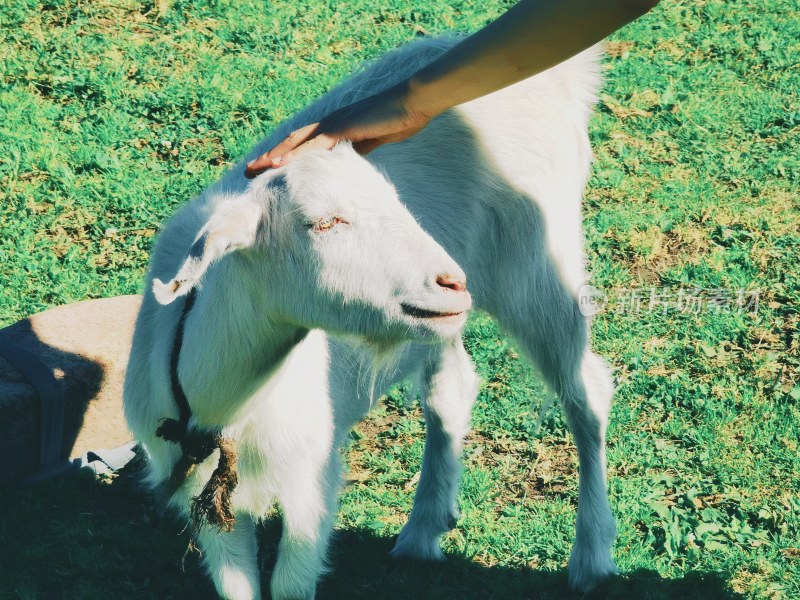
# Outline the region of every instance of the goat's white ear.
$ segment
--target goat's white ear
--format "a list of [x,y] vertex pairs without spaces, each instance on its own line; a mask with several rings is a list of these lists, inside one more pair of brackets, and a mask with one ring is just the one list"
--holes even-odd
[[169,304],[177,298],[186,295],[195,287],[214,261],[238,249],[251,247],[255,244],[264,206],[249,196],[223,201],[217,206],[206,224],[200,231],[175,277],[166,283],[157,278],[153,280],[152,289],[156,300],[163,305]]

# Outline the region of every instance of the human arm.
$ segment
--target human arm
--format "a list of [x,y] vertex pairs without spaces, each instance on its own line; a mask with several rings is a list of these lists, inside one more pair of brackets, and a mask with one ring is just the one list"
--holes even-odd
[[393,88],[336,111],[322,120],[297,130],[271,150],[248,165],[245,174],[251,177],[266,169],[284,164],[301,152],[316,148],[330,149],[340,140],[351,140],[358,152],[365,153],[385,143],[400,141],[413,135],[426,126],[430,119],[450,108],[520,81],[559,63],[602,39],[617,29],[647,12],[657,4],[657,0],[522,0],[499,18],[453,47],[433,62]]

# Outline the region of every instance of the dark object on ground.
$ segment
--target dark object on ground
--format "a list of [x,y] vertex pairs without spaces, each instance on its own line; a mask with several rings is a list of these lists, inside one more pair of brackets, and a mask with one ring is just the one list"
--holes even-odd
[[54,475],[69,469],[72,465],[69,459],[95,449],[114,448],[133,439],[123,419],[122,390],[134,323],[142,296],[122,296],[115,298],[90,300],[54,308],[24,319],[0,331],[2,342],[0,359],[0,485],[12,485]]

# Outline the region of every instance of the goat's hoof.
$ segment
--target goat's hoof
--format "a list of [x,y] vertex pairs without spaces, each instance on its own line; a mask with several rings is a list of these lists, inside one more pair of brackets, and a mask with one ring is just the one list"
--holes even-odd
[[568,565],[568,582],[571,589],[585,593],[589,592],[609,578],[617,574],[618,570],[608,550],[604,548],[600,551],[594,551],[588,548],[582,548],[577,546],[573,548]]
[[280,569],[276,567],[270,585],[270,595],[273,600],[314,600],[316,588],[316,579],[312,577],[311,581],[301,573],[295,573],[290,576]]
[[314,600],[315,596],[314,592],[292,591],[271,590],[270,594],[273,600]]
[[442,561],[446,559],[439,545],[439,535],[427,533],[426,535],[422,535],[410,530],[407,525],[400,533],[393,549],[390,553],[391,559],[402,561],[406,560],[413,561]]

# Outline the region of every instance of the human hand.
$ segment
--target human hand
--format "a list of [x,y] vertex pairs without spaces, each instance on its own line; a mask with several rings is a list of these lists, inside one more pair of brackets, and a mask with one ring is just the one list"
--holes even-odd
[[425,127],[430,120],[430,116],[409,107],[408,96],[409,82],[404,83],[335,111],[320,121],[295,130],[274,148],[248,164],[245,171],[245,177],[252,178],[268,169],[285,165],[299,155],[313,149],[331,149],[341,140],[351,140],[354,148],[359,154],[365,154],[386,143],[401,141],[412,136]]

